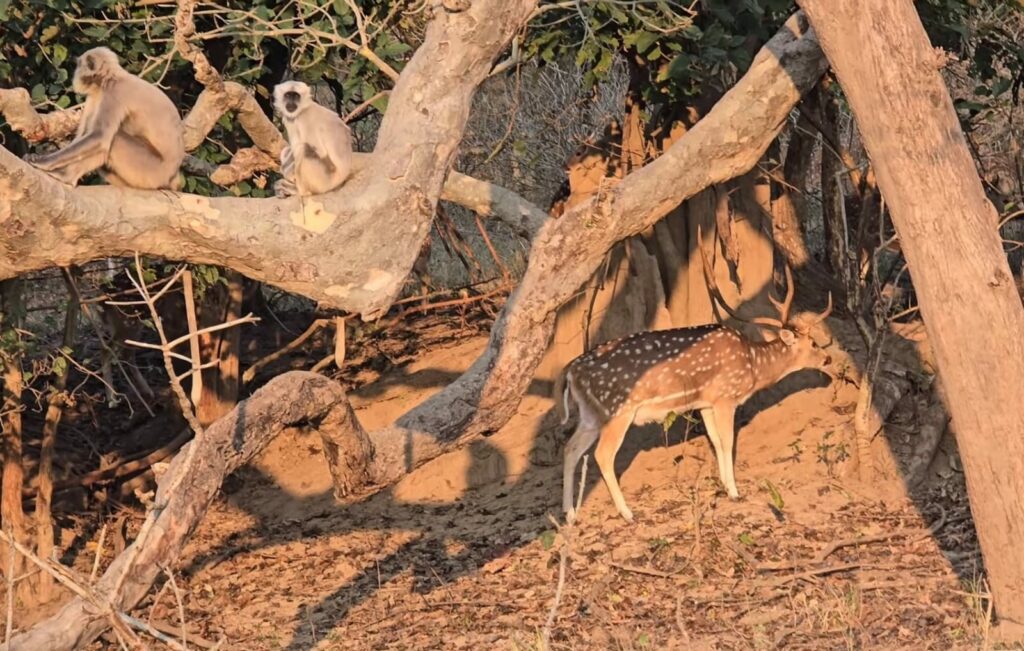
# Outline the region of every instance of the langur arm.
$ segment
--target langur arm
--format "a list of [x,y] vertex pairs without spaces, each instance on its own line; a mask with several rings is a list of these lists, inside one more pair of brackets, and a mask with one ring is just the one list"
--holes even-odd
[[282,150],[280,156],[280,172],[283,177],[289,179],[294,179],[295,161],[291,146],[287,145]]
[[[118,109],[113,109],[108,106],[112,102],[104,101],[99,108],[99,114],[90,126],[92,130],[79,135],[66,147],[55,152],[41,156],[32,157],[31,161],[34,166],[45,171],[52,171],[65,167],[102,152],[106,155],[109,150],[122,121],[122,111]],[[107,113],[103,112],[110,109]]]
[[327,155],[334,164],[336,168],[341,181],[346,180],[351,171],[352,165],[352,145],[350,132],[347,126],[342,125],[341,131],[336,137],[324,139],[324,145],[327,151]]

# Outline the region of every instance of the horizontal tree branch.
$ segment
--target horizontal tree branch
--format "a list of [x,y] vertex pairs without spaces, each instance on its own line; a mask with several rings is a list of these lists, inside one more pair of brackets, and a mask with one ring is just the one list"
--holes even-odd
[[[437,12],[428,26],[425,37],[392,92],[374,153],[361,156],[356,173],[340,190],[315,198],[266,199],[212,198],[166,192],[142,192],[109,187],[68,188],[2,150],[0,158],[0,279],[56,265],[80,264],[92,259],[140,253],[181,260],[229,266],[251,277],[312,298],[331,307],[373,318],[387,308],[398,294],[428,232],[457,145],[461,140],[472,98],[496,58],[531,12],[537,0],[481,0],[462,13]],[[190,145],[196,147],[226,106],[235,108],[249,135],[266,132],[258,147],[272,154],[284,140],[243,87],[204,76],[209,85],[185,121]],[[511,193],[458,176],[456,187],[448,196],[503,217],[519,230],[540,225],[540,212]],[[21,117],[32,133],[51,133],[62,123],[29,114]],[[20,95],[12,90],[3,96],[17,101]]]

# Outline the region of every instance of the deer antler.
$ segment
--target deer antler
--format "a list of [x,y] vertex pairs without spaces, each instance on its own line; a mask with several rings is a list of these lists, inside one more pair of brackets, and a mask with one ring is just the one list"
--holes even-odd
[[781,304],[769,294],[769,298],[780,311],[781,320],[768,317],[757,317],[749,318],[739,315],[725,300],[717,286],[711,265],[704,250],[701,226],[698,223],[697,234],[697,247],[700,253],[706,284],[714,300],[732,317],[745,322],[779,328],[785,328],[794,294],[794,285],[790,268],[787,264],[785,268],[788,288],[785,300]]

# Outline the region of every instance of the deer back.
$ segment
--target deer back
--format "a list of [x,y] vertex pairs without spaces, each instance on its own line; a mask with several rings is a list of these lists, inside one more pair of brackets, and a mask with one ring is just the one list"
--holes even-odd
[[740,333],[726,326],[712,324],[700,326],[640,333],[600,345],[569,364],[566,377],[574,396],[604,420],[626,412],[644,409],[652,419],[670,411],[680,412],[709,405],[721,400],[737,400],[752,393],[755,380],[749,341]]

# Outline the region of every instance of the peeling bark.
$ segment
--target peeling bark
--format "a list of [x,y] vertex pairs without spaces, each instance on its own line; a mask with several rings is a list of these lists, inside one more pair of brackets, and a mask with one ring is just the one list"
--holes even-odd
[[[305,295],[336,308],[373,317],[385,310],[399,293],[426,236],[450,166],[464,130],[475,91],[488,74],[494,61],[528,18],[537,0],[480,0],[461,13],[436,12],[419,47],[392,91],[373,155],[340,190],[315,198],[265,199],[211,198],[165,192],[141,192],[108,187],[70,188],[0,150],[0,233],[0,280],[37,269],[138,253],[229,266],[251,277]],[[244,101],[248,91],[224,81],[225,92],[240,92],[239,119],[267,122],[264,115]],[[194,111],[196,124],[224,107]],[[223,102],[225,95],[211,92],[209,102]],[[382,216],[388,216],[390,227],[381,229]]]

